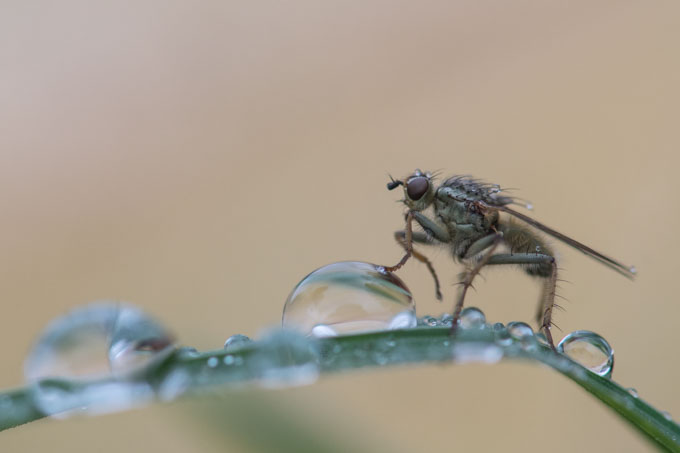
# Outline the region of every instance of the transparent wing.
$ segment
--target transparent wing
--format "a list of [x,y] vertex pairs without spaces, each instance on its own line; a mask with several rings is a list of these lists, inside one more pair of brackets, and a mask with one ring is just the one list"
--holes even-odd
[[493,209],[507,213],[548,234],[601,263],[613,270],[632,280],[636,274],[635,268],[631,266],[626,266],[615,260],[545,225],[523,214],[505,206],[491,205],[482,202],[481,204],[486,208]]

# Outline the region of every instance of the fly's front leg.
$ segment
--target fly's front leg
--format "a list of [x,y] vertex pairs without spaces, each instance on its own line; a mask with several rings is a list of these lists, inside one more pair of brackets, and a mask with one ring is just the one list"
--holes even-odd
[[452,336],[455,333],[463,306],[466,293],[469,287],[472,286],[472,282],[479,273],[482,267],[488,263],[493,256],[494,251],[502,241],[503,233],[496,233],[482,238],[472,244],[469,249],[475,248],[477,243],[482,243],[486,251],[480,259],[475,264],[472,268],[464,273],[464,278],[461,284],[461,290],[453,312],[451,331]]
[[[414,249],[411,249],[412,256],[426,265],[434,280],[435,286],[436,298],[441,301],[442,297],[439,280],[435,270],[432,264],[428,258]],[[412,232],[412,241],[420,243],[433,243],[427,234],[417,232]],[[406,236],[406,231],[397,231],[394,236],[396,241],[406,250],[408,251],[408,246],[405,238]]]
[[404,240],[402,245],[405,249],[406,253],[397,264],[393,266],[385,267],[385,270],[389,272],[393,272],[401,268],[408,260],[412,256],[413,252],[413,238],[412,223],[414,216],[413,211],[408,211],[406,215],[406,222],[405,235]]
[[539,308],[538,321],[540,325],[540,329],[544,331],[547,340],[551,348],[555,350],[554,342],[550,331],[552,324],[552,314],[554,305],[557,277],[557,266],[555,258],[549,255],[538,253],[521,253],[517,254],[500,254],[490,257],[486,264],[489,265],[510,264],[547,266],[550,270],[544,275],[539,276],[545,279]]

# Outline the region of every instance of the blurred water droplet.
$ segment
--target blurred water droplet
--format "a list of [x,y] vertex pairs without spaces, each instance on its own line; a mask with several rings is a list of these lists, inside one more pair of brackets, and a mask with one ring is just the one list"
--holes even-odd
[[253,373],[258,377],[258,383],[264,388],[278,388],[310,384],[317,380],[319,373],[319,366],[320,354],[317,341],[298,332],[290,330],[277,330],[268,334],[259,342],[259,346],[249,358],[248,365]]
[[224,364],[227,365],[232,365],[235,363],[235,359],[234,356],[230,355],[226,355],[223,359]]
[[49,323],[31,350],[25,362],[24,370],[25,378],[29,382],[48,377],[60,377],[74,379],[90,379],[105,378],[112,374],[119,378],[142,369],[161,358],[165,358],[174,349],[171,335],[154,320],[137,308],[127,304],[108,302],[98,302],[75,309]]
[[661,413],[666,420],[671,421],[672,421],[672,415],[667,411],[662,411]]
[[460,315],[459,322],[461,327],[467,329],[480,329],[485,326],[486,320],[484,313],[479,309],[475,307],[467,307],[462,310]]
[[523,322],[516,321],[508,323],[507,328],[509,335],[518,340],[526,339],[533,336],[533,331],[531,327],[527,324]]
[[217,367],[217,366],[219,363],[219,359],[216,357],[210,357],[209,359],[208,357],[207,363],[206,361],[208,367],[213,368]]
[[614,351],[606,340],[599,335],[591,331],[579,330],[571,333],[564,337],[557,346],[557,350],[594,373],[604,377],[610,378],[613,371],[614,363]]
[[[36,404],[47,414],[61,417],[79,413],[89,414],[116,411],[141,404],[153,398],[153,392],[147,384],[132,381],[139,374],[158,364],[174,351],[173,341],[169,333],[155,321],[139,309],[127,304],[111,302],[98,302],[78,308],[50,322],[29,353],[24,365],[25,380],[34,385]],[[59,378],[68,379],[69,384],[64,384]],[[92,383],[93,379],[101,382]]]
[[236,350],[241,348],[252,343],[252,340],[248,337],[244,335],[240,334],[236,334],[231,336],[225,341],[224,348],[229,351]]
[[631,266],[629,269],[629,271],[633,274],[637,274],[637,270],[635,266]]
[[311,334],[315,326],[323,325],[326,333],[329,329],[339,334],[411,327],[415,326],[415,305],[410,292],[402,280],[395,275],[375,265],[362,262],[338,262],[319,268],[304,278],[292,291],[285,304],[283,312],[283,326],[293,328],[307,334]]
[[639,396],[637,390],[633,388],[628,388],[627,390],[630,395],[635,398],[639,398],[637,397]]

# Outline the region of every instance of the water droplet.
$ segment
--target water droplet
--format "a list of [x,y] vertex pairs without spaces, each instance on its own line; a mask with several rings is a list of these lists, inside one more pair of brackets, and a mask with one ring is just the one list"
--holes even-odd
[[476,307],[467,307],[462,310],[459,321],[461,327],[467,329],[480,329],[485,327],[486,319],[484,313]]
[[25,362],[24,371],[26,380],[33,385],[37,404],[46,414],[61,417],[77,414],[89,414],[115,411],[137,406],[153,398],[151,387],[134,379],[166,359],[174,350],[172,337],[163,327],[139,309],[127,304],[111,302],[98,302],[78,308],[50,322],[31,350]]
[[248,337],[244,335],[240,334],[236,334],[231,336],[226,340],[224,345],[224,349],[229,351],[241,349],[243,347],[248,345],[252,343],[252,340]]
[[534,209],[534,208],[533,204],[529,203],[526,203],[525,208],[530,211]]
[[316,326],[323,325],[323,332],[340,334],[410,327],[414,327],[416,323],[414,302],[410,292],[401,279],[379,266],[362,262],[336,262],[318,269],[308,275],[295,287],[285,303],[283,314],[283,326],[292,328],[309,335]]
[[571,333],[564,337],[557,347],[558,352],[562,353],[594,373],[604,377],[610,378],[614,367],[614,351],[606,340],[599,335],[591,331],[579,330]]
[[635,266],[631,266],[629,269],[629,271],[633,274],[637,274],[637,270]]
[[439,320],[439,324],[442,326],[447,327],[451,327],[452,325],[453,315],[450,313],[444,313],[440,316]]
[[495,340],[496,343],[502,346],[506,346],[512,344],[513,340],[507,328],[503,324],[499,322],[494,324],[493,328]]
[[638,394],[637,390],[634,388],[628,388],[627,390],[630,395],[634,398],[638,398],[639,395]]
[[219,359],[216,357],[210,357],[207,361],[207,366],[210,368],[216,368],[219,363]]
[[514,338],[518,340],[522,340],[533,336],[533,331],[531,327],[526,323],[522,322],[514,321],[516,322],[511,322],[507,325],[507,329],[510,335]]
[[670,413],[667,411],[662,411],[661,413],[666,420],[671,421],[672,421],[672,417]]
[[123,377],[143,369],[165,358],[174,350],[172,336],[154,320],[137,308],[127,304],[111,302],[98,302],[78,308],[50,322],[31,350],[25,362],[24,370],[25,378],[29,382],[48,377],[58,377],[74,379],[100,379],[113,375]]
[[425,315],[419,319],[417,324],[423,326],[435,327],[438,326],[439,322],[435,317],[429,315]]
[[248,365],[253,373],[257,376],[259,385],[266,388],[278,388],[310,384],[317,380],[319,373],[319,366],[320,354],[318,344],[313,338],[307,337],[298,332],[290,330],[276,330],[265,336],[259,343],[259,347],[249,358]]

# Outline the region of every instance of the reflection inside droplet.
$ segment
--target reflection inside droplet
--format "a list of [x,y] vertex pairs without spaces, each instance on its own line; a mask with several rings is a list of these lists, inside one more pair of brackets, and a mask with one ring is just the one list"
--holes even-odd
[[358,332],[414,327],[416,323],[415,306],[411,293],[401,279],[379,266],[362,262],[338,262],[320,268],[305,277],[294,289],[285,303],[283,314],[283,325],[308,334],[317,333],[321,336]]
[[611,377],[614,365],[614,351],[606,340],[599,335],[591,331],[579,330],[571,333],[564,337],[557,347],[558,352],[562,353],[591,371],[603,377]]

